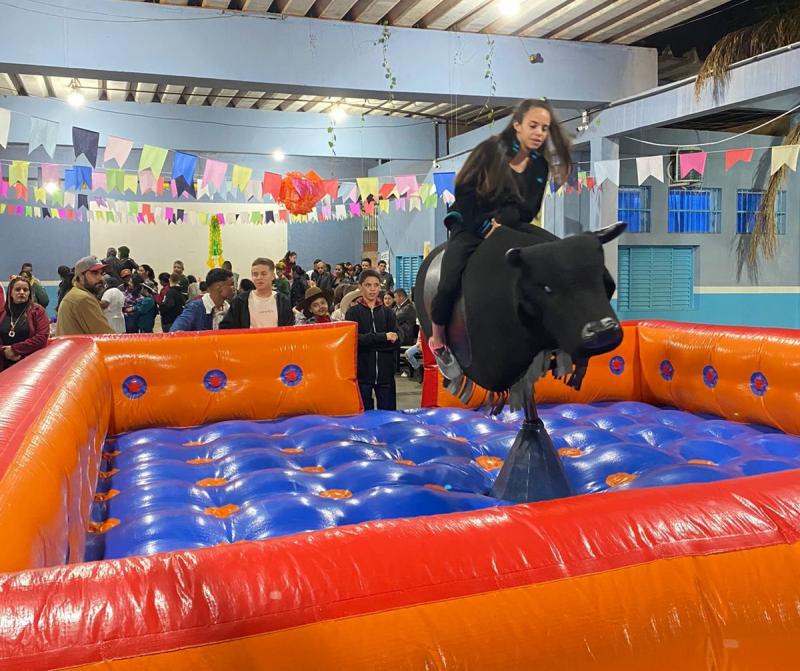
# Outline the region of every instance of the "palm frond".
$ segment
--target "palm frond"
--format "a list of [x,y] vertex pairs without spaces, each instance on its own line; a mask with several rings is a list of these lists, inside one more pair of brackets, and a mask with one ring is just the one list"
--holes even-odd
[[[780,191],[783,187],[788,174],[789,168],[784,165],[776,173],[771,176],[759,210],[756,215],[750,242],[749,258],[751,263],[755,262],[760,251],[765,258],[773,258],[777,250],[777,235],[776,206]],[[795,125],[785,137],[783,143],[785,145],[795,145],[800,144],[800,125]]]
[[699,97],[708,84],[713,85],[714,97],[719,97],[728,81],[730,74],[730,66],[738,62],[795,42],[800,41],[800,7],[772,17],[755,25],[746,27],[725,36],[717,42],[705,60],[698,74],[695,85],[695,96]]

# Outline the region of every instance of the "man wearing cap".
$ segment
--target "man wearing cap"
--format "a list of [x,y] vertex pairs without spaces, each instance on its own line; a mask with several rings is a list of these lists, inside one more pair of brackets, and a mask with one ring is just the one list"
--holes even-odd
[[294,317],[288,297],[280,292],[273,291],[273,282],[275,278],[275,264],[271,259],[260,257],[255,259],[251,265],[251,279],[256,288],[239,294],[232,300],[230,309],[220,325],[220,329],[234,329],[265,328],[281,326],[290,326],[294,324]]
[[317,287],[310,287],[305,294],[303,305],[303,318],[297,321],[297,325],[310,325],[324,323],[330,323],[332,320],[330,314],[330,305],[333,299],[333,293],[329,290],[324,290]]
[[189,301],[171,327],[169,332],[215,330],[219,329],[222,321],[230,306],[229,302],[235,291],[232,272],[222,268],[216,268],[209,271],[206,276],[207,293],[197,300]]
[[74,270],[73,286],[63,299],[59,307],[55,336],[115,333],[104,314],[96,294],[98,288],[103,282],[103,271],[107,267],[94,256],[87,256],[77,261]]

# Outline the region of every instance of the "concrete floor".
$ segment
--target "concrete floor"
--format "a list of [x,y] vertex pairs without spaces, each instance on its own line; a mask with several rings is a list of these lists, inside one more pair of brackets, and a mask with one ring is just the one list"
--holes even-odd
[[397,407],[398,410],[411,409],[420,407],[421,401],[422,385],[416,381],[408,378],[403,378],[396,375]]

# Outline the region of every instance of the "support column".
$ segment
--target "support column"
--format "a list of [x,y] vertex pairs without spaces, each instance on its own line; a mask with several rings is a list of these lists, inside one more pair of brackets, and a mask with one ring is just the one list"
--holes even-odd
[[[590,195],[590,209],[589,224],[590,230],[598,230],[614,223],[618,220],[618,186],[607,180]],[[590,159],[592,163],[592,174],[594,174],[594,163],[600,160],[619,160],[619,140],[605,137],[590,140]],[[618,244],[616,240],[604,246],[605,258],[606,265],[613,278],[617,281],[618,251]]]

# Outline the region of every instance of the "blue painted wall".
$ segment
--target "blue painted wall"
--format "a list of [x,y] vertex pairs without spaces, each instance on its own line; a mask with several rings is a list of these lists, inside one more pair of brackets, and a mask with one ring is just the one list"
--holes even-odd
[[694,310],[662,311],[618,311],[618,316],[623,320],[660,319],[698,323],[762,327],[800,328],[800,294],[790,294],[760,293],[723,294],[694,294]]
[[5,284],[10,274],[18,272],[22,263],[28,261],[33,264],[35,276],[43,280],[58,280],[57,269],[59,265],[71,265],[80,258],[89,254],[89,224],[76,221],[28,218],[4,215],[0,215],[0,276]]
[[307,271],[312,269],[312,265],[315,258],[322,258],[333,267],[337,262],[348,261],[355,263],[362,258],[362,218],[353,218],[348,220],[301,224],[289,224],[288,229],[288,243],[289,249],[297,252],[299,264]]

